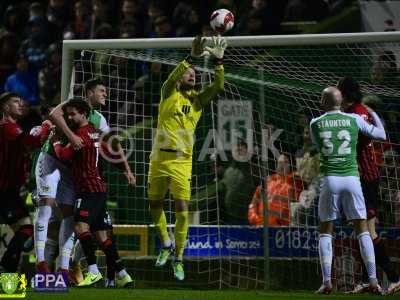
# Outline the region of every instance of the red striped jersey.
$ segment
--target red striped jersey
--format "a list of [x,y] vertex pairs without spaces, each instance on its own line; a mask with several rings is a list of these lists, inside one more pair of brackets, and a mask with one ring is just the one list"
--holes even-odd
[[3,118],[0,122],[0,190],[15,189],[19,190],[25,181],[26,177],[26,167],[28,152],[25,146],[39,147],[42,138],[41,134],[34,136],[24,133],[21,127],[15,122],[7,118]]
[[72,170],[73,178],[77,191],[81,193],[86,192],[92,193],[97,192],[106,192],[106,186],[104,180],[101,178],[98,165],[99,155],[99,141],[100,133],[94,126],[90,124],[85,125],[76,130],[75,134],[81,138],[83,142],[83,147],[77,151],[73,149],[69,143],[66,147],[62,147],[60,143],[54,143],[54,149],[58,158],[62,160],[72,160]]
[[[357,149],[357,155],[358,164],[359,168],[360,178],[368,182],[377,180],[380,176],[379,172],[379,168],[374,153],[374,149],[372,141],[370,138],[362,134],[359,134]],[[354,113],[360,115],[365,121],[369,123],[373,123],[373,119],[371,115],[366,108],[362,104],[358,103],[354,103],[349,107],[347,108],[345,112],[350,113]]]

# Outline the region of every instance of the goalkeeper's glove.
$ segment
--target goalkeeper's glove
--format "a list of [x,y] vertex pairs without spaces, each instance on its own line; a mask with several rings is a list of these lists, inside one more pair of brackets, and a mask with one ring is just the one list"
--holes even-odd
[[225,49],[227,48],[227,39],[220,36],[213,36],[212,39],[212,43],[213,43],[212,47],[205,47],[204,49],[216,58],[216,59],[221,60],[223,59]]
[[206,39],[198,35],[199,36],[196,36],[192,43],[191,56],[191,57],[198,58],[210,54],[205,51],[204,49],[204,45],[206,41]]

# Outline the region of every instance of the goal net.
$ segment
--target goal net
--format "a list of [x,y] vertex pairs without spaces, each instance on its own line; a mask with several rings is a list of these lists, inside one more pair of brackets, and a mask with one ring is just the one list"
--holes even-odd
[[[398,263],[399,246],[396,238],[400,231],[399,146],[399,129],[400,77],[397,64],[400,59],[400,35],[396,33],[376,34],[308,35],[269,37],[230,37],[224,60],[225,74],[225,90],[204,111],[196,131],[196,141],[193,159],[192,196],[190,203],[190,228],[185,253],[186,285],[194,287],[297,288],[316,288],[320,281],[318,254],[317,202],[319,189],[318,172],[318,156],[310,144],[307,128],[310,119],[320,115],[319,100],[322,89],[330,85],[335,85],[340,77],[351,76],[360,82],[364,96],[364,101],[376,110],[384,120],[389,139],[384,143],[374,143],[375,157],[380,165],[381,179],[379,198],[378,232],[386,241],[387,250],[394,263]],[[107,105],[101,109],[114,132],[119,135],[137,179],[136,188],[128,188],[123,174],[106,162],[105,171],[108,187],[108,202],[116,229],[119,250],[127,259],[127,264],[136,277],[140,286],[170,287],[175,285],[170,267],[155,269],[154,262],[159,245],[149,214],[146,190],[149,156],[156,127],[161,85],[175,66],[189,54],[192,39],[64,41],[62,95],[65,100],[69,95],[82,96],[82,84],[94,76],[101,77],[108,89]],[[361,262],[356,250],[359,245],[345,220],[337,223],[334,244],[334,281],[338,289],[347,290],[360,280]],[[212,58],[195,61],[197,89],[213,81],[214,72]],[[165,209],[172,233],[174,221],[174,206],[170,196],[166,194]]]

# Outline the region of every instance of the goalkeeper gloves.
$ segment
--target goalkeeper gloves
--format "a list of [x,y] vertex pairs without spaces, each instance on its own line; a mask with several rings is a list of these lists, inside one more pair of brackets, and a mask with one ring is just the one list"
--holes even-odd
[[207,51],[204,51],[204,45],[206,41],[206,39],[198,35],[193,41],[192,44],[191,56],[197,58],[207,55],[208,55]]
[[224,52],[227,47],[227,39],[220,36],[213,36],[212,39],[212,47],[208,47],[208,46],[204,48],[206,51],[207,52],[214,56],[217,60],[222,60],[224,55]]

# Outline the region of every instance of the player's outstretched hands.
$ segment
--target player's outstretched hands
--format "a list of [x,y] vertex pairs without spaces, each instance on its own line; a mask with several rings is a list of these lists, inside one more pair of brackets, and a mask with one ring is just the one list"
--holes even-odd
[[207,51],[204,51],[204,45],[206,41],[207,40],[199,35],[197,36],[196,36],[192,43],[191,56],[196,58],[208,55]]
[[219,36],[213,36],[212,39],[212,45],[210,48],[209,46],[205,47],[205,50],[218,59],[222,59],[224,55],[224,52],[227,47],[227,42],[226,38]]

